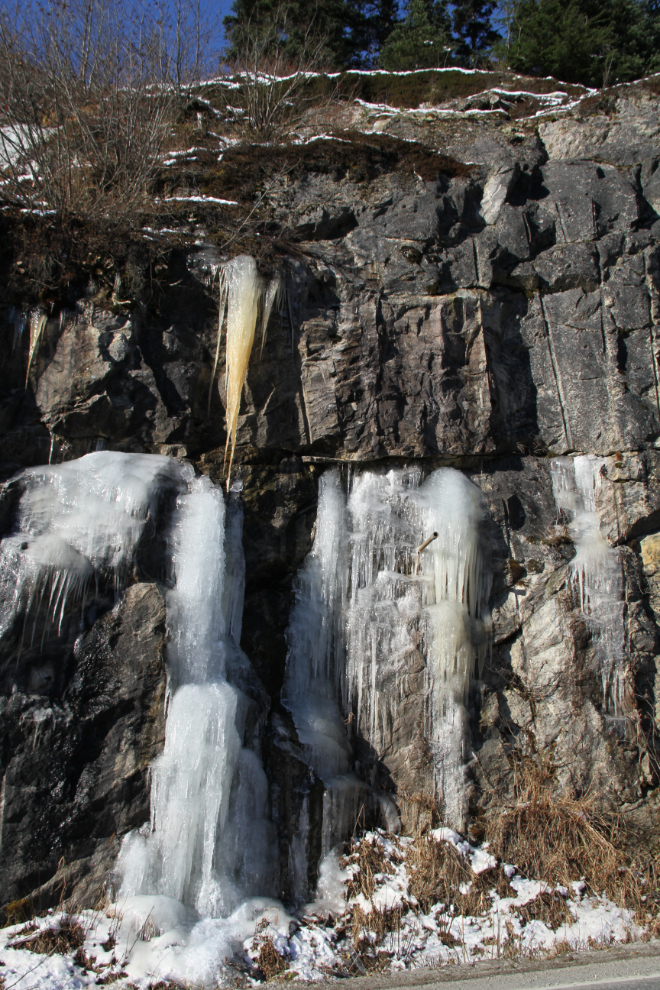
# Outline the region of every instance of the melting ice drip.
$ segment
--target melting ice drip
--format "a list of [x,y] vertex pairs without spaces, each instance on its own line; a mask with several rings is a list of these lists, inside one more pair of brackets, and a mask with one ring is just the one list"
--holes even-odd
[[576,554],[570,565],[571,578],[579,595],[581,611],[592,631],[600,664],[604,699],[611,698],[616,712],[622,702],[626,654],[622,571],[619,553],[607,543],[600,531],[600,522],[596,507],[596,496],[601,484],[601,469],[606,460],[592,455],[581,455],[574,458],[566,457],[555,458],[550,462],[554,497],[557,507],[567,513],[570,519],[569,528],[575,544]]
[[[225,455],[231,447],[227,486],[229,490],[241,397],[254,340],[257,323],[261,319],[262,350],[265,339],[267,326],[272,309],[281,293],[282,283],[278,276],[267,283],[259,276],[255,260],[249,255],[239,255],[220,268],[220,296],[217,344],[212,378],[213,382],[217,368],[222,329],[226,318],[226,372],[225,376],[227,437]],[[209,410],[211,397],[209,393]]]
[[[136,978],[150,972],[199,984],[214,983],[221,963],[254,929],[256,921],[266,911],[286,917],[281,905],[257,894],[270,894],[275,887],[272,825],[267,819],[267,782],[258,754],[243,744],[249,699],[227,681],[227,670],[248,662],[238,647],[244,575],[241,510],[235,502],[226,512],[223,494],[205,478],[195,479],[193,469],[165,457],[103,451],[61,465],[25,470],[8,485],[3,496],[15,499],[13,532],[0,542],[0,635],[8,634],[40,613],[61,624],[67,604],[84,598],[90,583],[104,581],[120,589],[129,581],[139,542],[153,523],[164,488],[179,494],[168,537],[175,585],[165,592],[170,640],[166,653],[171,673],[165,749],[152,768],[151,822],[145,829],[130,834],[123,842],[118,868],[123,878],[118,912],[126,919],[119,933],[130,956],[126,969]],[[136,930],[148,919],[155,937],[148,942],[139,939]]]
[[[426,696],[426,734],[434,756],[437,786],[449,824],[464,824],[465,700],[475,663],[483,659],[488,641],[487,603],[490,585],[480,531],[486,515],[479,490],[462,473],[446,467],[433,473],[422,485],[419,471],[363,472],[353,477],[345,495],[338,471],[327,472],[321,479],[316,533],[313,548],[302,571],[288,633],[289,651],[283,701],[292,712],[301,744],[336,805],[338,784],[351,768],[345,720],[372,745],[380,758],[385,752],[393,719],[409,694],[412,675],[422,667]],[[438,538],[418,557],[416,547],[433,531]]]
[[116,589],[125,584],[133,564],[135,550],[153,510],[158,493],[164,486],[178,483],[179,464],[167,458],[148,455],[129,455],[113,452],[98,452],[61,465],[26,469],[11,481],[3,496],[9,500],[13,492],[18,493],[13,532],[0,541],[0,638],[8,633],[18,622],[22,623],[21,641],[32,642],[40,618],[55,623],[60,630],[67,604],[71,599],[80,600],[83,608],[87,589],[101,580],[110,578]]

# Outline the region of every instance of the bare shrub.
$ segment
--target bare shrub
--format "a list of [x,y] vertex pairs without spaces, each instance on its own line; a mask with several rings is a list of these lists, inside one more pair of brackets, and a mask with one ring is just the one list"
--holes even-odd
[[234,57],[230,67],[240,87],[232,92],[232,102],[241,112],[241,122],[253,134],[263,140],[284,136],[303,121],[310,108],[314,106],[315,114],[335,101],[337,93],[336,86],[328,90],[327,85],[322,97],[311,83],[310,76],[324,68],[326,53],[326,39],[315,34],[313,17],[302,36],[297,55],[293,57],[286,53],[283,41],[288,35],[290,14],[286,6],[280,6],[265,24],[250,20],[242,29],[234,44]]
[[0,161],[6,174],[1,193],[7,201],[37,212],[52,212],[61,217],[97,218],[131,214],[143,203],[166,137],[174,105],[175,89],[167,84],[168,52],[156,28],[148,25],[145,8],[137,16],[124,0],[71,0],[66,4],[48,0],[34,8],[14,1],[0,17],[0,92],[3,122],[0,145]]

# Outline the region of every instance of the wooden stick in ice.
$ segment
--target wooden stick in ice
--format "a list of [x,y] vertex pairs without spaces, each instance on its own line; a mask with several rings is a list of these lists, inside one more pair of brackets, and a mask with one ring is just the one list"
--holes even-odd
[[433,534],[422,543],[417,549],[418,554],[425,550],[427,546],[435,540],[438,536],[438,532],[433,532]]
[[416,569],[415,573],[418,574],[420,570],[420,553],[424,550],[437,538],[438,534],[437,532],[433,532],[433,534],[428,538],[417,548]]

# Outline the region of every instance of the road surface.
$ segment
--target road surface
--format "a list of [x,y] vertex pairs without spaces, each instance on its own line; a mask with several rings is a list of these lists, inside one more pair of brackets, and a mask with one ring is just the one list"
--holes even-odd
[[[645,944],[638,943],[581,953],[549,960],[496,960],[478,963],[472,966],[446,966],[436,969],[417,970],[353,978],[345,982],[348,990],[428,990],[660,990],[660,940]],[[311,984],[315,990],[332,987],[336,990],[339,985],[335,982]]]

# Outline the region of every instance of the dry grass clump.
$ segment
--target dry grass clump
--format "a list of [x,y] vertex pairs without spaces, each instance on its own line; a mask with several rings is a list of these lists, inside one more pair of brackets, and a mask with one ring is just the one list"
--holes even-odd
[[520,874],[552,884],[567,885],[583,879],[591,893],[605,893],[619,905],[636,908],[643,893],[649,893],[648,880],[636,861],[635,848],[639,846],[639,839],[622,816],[602,809],[593,794],[578,798],[559,791],[557,783],[557,768],[552,759],[543,761],[536,755],[516,753],[512,758],[517,802],[514,807],[496,811],[485,819],[486,831],[492,853],[502,862],[515,864]]
[[361,894],[367,898],[372,899],[376,889],[376,876],[384,874],[391,875],[395,872],[385,855],[383,847],[380,843],[363,840],[351,849],[351,853],[345,858],[344,862],[358,865],[358,870],[354,872],[347,885],[348,897],[355,897]]
[[5,916],[4,926],[8,927],[22,922],[26,922],[32,919],[36,913],[31,896],[11,901],[2,908]]
[[468,884],[475,879],[469,864],[449,842],[438,842],[431,836],[422,836],[409,846],[407,860],[410,868],[409,891],[416,899],[424,913],[428,912],[434,904],[444,903],[447,907],[459,893],[460,884]]
[[274,943],[272,935],[268,931],[269,924],[266,919],[262,919],[255,928],[255,948],[259,949],[254,961],[254,969],[251,974],[259,979],[268,981],[277,977],[289,968],[289,960],[278,951]]
[[449,842],[437,841],[431,836],[423,836],[416,839],[408,848],[407,859],[410,868],[409,879],[409,891],[416,899],[423,913],[428,913],[434,905],[443,904],[447,910],[452,904],[459,915],[474,916],[486,913],[492,905],[491,892],[495,891],[500,897],[515,896],[508,879],[501,867],[476,875],[472,871],[469,861]]
[[399,959],[411,957],[415,935],[414,929],[406,931],[402,922],[409,909],[407,905],[402,905],[388,909],[373,908],[367,915],[359,905],[354,905],[351,921],[353,943],[356,955],[354,959],[359,961],[365,972],[387,968],[391,959],[396,955]]
[[32,923],[17,933],[16,940],[8,944],[8,948],[17,949],[22,949],[41,954],[51,954],[55,953],[65,955],[73,949],[78,950],[82,948],[85,940],[85,930],[81,924],[75,917],[66,916],[61,919],[59,927],[40,929]]
[[270,980],[282,973],[288,968],[289,963],[277,950],[271,938],[265,935],[261,942],[259,953],[256,959],[256,964],[262,978],[266,980]]
[[518,912],[521,919],[525,924],[534,920],[539,920],[554,931],[566,924],[572,924],[574,920],[565,898],[557,892],[544,891],[539,894],[531,901],[519,908]]

